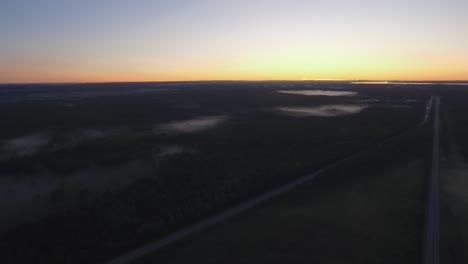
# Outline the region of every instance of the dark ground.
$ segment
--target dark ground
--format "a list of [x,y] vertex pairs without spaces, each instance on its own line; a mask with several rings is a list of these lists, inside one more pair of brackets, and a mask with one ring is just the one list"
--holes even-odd
[[[424,86],[397,86],[353,85],[342,82],[204,82],[200,83],[152,83],[53,85],[24,85],[0,86],[0,148],[1,208],[8,223],[0,237],[2,263],[93,263],[111,258],[155,238],[305,174],[418,124],[424,112],[425,102],[435,91]],[[338,178],[334,177],[310,197],[299,192],[297,197],[283,203],[285,209],[300,200],[326,210],[313,226],[332,219],[339,225],[346,224],[340,216],[344,209],[354,207],[352,195],[364,193],[373,197],[361,203],[356,195],[354,202],[361,205],[356,219],[361,219],[372,208],[378,208],[377,215],[369,216],[368,235],[391,241],[373,246],[392,245],[391,254],[408,245],[409,251],[401,256],[414,260],[419,249],[414,246],[420,238],[414,224],[421,214],[421,208],[417,208],[423,184],[424,148],[412,147],[407,157],[397,151],[383,151],[381,161],[363,163]],[[277,107],[315,107],[327,105],[369,106],[358,113],[328,117],[296,117],[282,114]],[[203,130],[182,133],[158,132],[159,128],[171,122],[201,117],[222,118],[220,122]],[[307,96],[277,93],[278,90],[309,90],[358,91],[356,96],[344,97]],[[334,232],[330,239],[331,246],[343,236],[343,244],[336,244],[337,248],[346,247],[357,221],[350,221],[349,233]],[[398,188],[413,201],[407,205],[392,202],[396,191],[386,185]],[[362,258],[369,260],[386,254],[383,249]],[[356,246],[356,253],[365,251],[360,242]],[[405,175],[415,175],[404,185]],[[401,156],[401,161],[384,162]],[[386,232],[387,221],[394,223]],[[409,236],[396,236],[407,231]],[[316,214],[307,213],[308,217],[315,218]],[[251,239],[261,241],[262,236]]]
[[362,158],[323,175],[319,178],[279,198],[246,212],[223,223],[138,260],[134,263],[296,263],[421,263],[423,239],[423,233],[426,181],[430,160],[425,144],[428,134],[419,133],[411,138],[399,143],[400,147],[387,149],[393,156],[373,154]]

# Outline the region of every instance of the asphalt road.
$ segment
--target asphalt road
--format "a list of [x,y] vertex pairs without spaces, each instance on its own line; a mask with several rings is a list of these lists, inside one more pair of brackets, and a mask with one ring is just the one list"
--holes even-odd
[[[221,212],[202,221],[182,229],[129,252],[107,262],[107,264],[121,264],[130,263],[144,256],[161,248],[169,245],[192,234],[240,213],[241,212],[258,205],[264,202],[280,195],[316,178],[317,176],[346,162],[354,159],[366,153],[372,149],[372,146],[368,148],[353,154],[341,160],[318,170],[311,174],[302,177],[266,193],[260,195],[233,208]],[[417,127],[424,125],[428,120],[433,104],[434,99],[432,96],[426,105],[426,110],[421,122]],[[414,128],[382,141],[378,146],[381,146],[387,142],[397,137],[402,137],[411,132]],[[439,102],[437,98],[435,102]]]
[[440,153],[439,155],[440,147],[440,97],[435,97],[435,105],[433,129],[432,167],[429,184],[428,203],[427,208],[425,252],[424,261],[425,264],[438,264],[440,261],[440,213],[439,215],[440,207],[440,184],[439,169]]

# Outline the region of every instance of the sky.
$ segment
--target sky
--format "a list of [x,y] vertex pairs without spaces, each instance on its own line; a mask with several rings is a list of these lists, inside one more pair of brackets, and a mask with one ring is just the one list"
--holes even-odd
[[0,83],[65,82],[171,81],[196,80],[317,80],[330,79],[363,80],[468,80],[468,1],[461,0],[268,0],[69,0],[0,0]]

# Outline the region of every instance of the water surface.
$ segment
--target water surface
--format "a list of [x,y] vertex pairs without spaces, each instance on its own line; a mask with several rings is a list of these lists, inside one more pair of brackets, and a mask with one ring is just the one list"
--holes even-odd
[[277,110],[284,114],[295,117],[332,117],[346,115],[355,114],[359,113],[370,106],[364,105],[356,105],[338,104],[335,105],[325,105],[314,107],[278,107]]
[[279,93],[290,94],[300,95],[311,96],[354,96],[358,94],[357,92],[345,91],[340,91],[320,90],[280,90]]

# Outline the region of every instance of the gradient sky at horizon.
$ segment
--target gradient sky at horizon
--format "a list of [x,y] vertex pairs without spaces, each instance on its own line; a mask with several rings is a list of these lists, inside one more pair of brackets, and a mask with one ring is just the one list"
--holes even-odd
[[172,80],[277,80],[326,79],[411,80],[468,80],[468,0],[396,0],[392,1],[372,0],[324,0],[320,1],[290,0],[225,0],[158,0],[154,1],[146,0],[76,0],[0,0],[0,83],[21,82],[165,81]]

